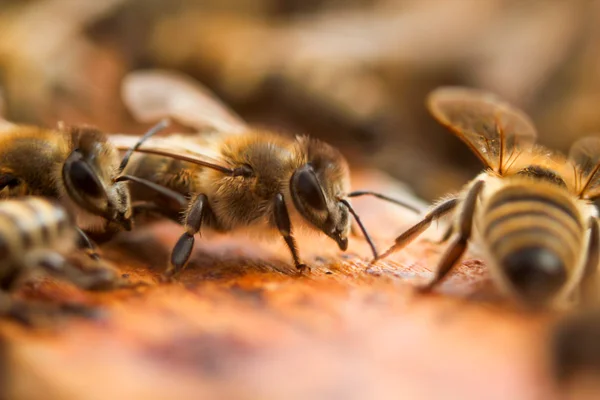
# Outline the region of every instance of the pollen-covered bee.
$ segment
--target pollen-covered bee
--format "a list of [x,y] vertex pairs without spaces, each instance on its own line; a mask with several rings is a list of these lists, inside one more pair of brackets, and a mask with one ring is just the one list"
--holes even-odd
[[573,144],[568,160],[535,144],[536,132],[534,125],[524,113],[489,93],[472,89],[447,87],[434,90],[428,98],[428,108],[435,118],[465,142],[486,166],[485,171],[467,185],[459,195],[448,198],[437,205],[419,222],[397,238],[395,244],[379,258],[384,257],[408,244],[429,226],[432,221],[452,212],[455,237],[442,257],[432,281],[422,289],[429,290],[444,278],[465,252],[469,240],[475,239],[483,250],[493,278],[503,291],[526,304],[561,307],[580,296],[592,296],[594,279],[589,279],[597,270],[599,241],[597,212],[591,201],[600,196],[600,138],[588,137]]
[[[85,245],[93,246],[82,230],[93,231],[131,229],[133,211],[127,182],[128,177],[120,174],[126,165],[126,159],[120,164],[119,153],[108,139],[106,134],[92,127],[66,127],[61,125],[56,129],[49,129],[5,123],[0,129],[0,199],[13,198],[24,196],[40,196],[57,200],[75,216],[80,235]],[[147,182],[146,186],[162,193],[169,192]],[[160,122],[149,133],[160,130],[164,127],[165,122]]]
[[[167,276],[178,273],[188,262],[194,243],[194,236],[202,227],[224,232],[245,230],[259,236],[281,235],[291,253],[294,264],[300,270],[305,268],[298,253],[292,227],[304,227],[324,233],[336,242],[341,250],[347,250],[351,224],[349,214],[353,215],[376,256],[375,247],[348,201],[349,197],[370,194],[389,200],[387,197],[368,192],[350,192],[350,181],[348,164],[340,152],[327,144],[305,136],[292,139],[268,131],[251,128],[203,87],[181,75],[163,71],[145,71],[131,74],[124,82],[123,91],[125,102],[139,121],[149,122],[167,116],[196,129],[199,133],[173,135],[149,140],[135,151],[145,153],[134,155],[125,172],[129,175],[146,179],[179,192],[190,199],[185,207],[183,221],[185,231],[173,249]],[[177,220],[180,207],[161,203],[155,210]],[[136,139],[125,136],[113,136],[112,141],[121,149],[129,148]],[[135,201],[152,200],[151,196],[132,187],[132,196]]]
[[[116,271],[97,260],[91,260],[81,252],[73,251],[77,245],[78,234],[71,216],[63,206],[44,198],[31,196],[21,199],[0,201],[0,314],[12,314],[17,311],[14,307],[10,294],[22,281],[38,271],[68,280],[85,289],[107,289],[117,286],[120,281]],[[82,265],[85,268],[76,268],[72,262]]]

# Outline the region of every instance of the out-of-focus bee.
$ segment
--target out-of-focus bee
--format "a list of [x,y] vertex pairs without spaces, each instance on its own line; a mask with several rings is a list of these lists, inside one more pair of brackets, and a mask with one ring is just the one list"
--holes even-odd
[[433,90],[428,99],[428,108],[435,118],[462,139],[485,164],[486,170],[469,183],[459,195],[450,197],[439,203],[419,222],[397,238],[395,243],[381,258],[405,246],[427,228],[432,221],[453,211],[455,237],[439,263],[434,279],[422,289],[430,290],[444,278],[465,252],[469,240],[474,236],[484,251],[492,276],[503,291],[530,305],[559,306],[566,305],[578,295],[590,296],[594,291],[584,285],[592,285],[598,264],[599,240],[596,209],[591,202],[600,195],[600,138],[588,137],[573,144],[568,160],[534,144],[537,133],[530,119],[523,113],[489,93],[470,89],[449,87]]
[[[300,271],[306,268],[299,256],[292,228],[303,227],[324,233],[336,242],[341,250],[346,250],[351,227],[350,214],[354,217],[376,256],[375,247],[349,202],[348,197],[370,194],[390,200],[386,197],[370,192],[350,192],[350,180],[347,162],[338,150],[320,141],[303,136],[292,139],[264,130],[252,129],[207,90],[184,76],[162,71],[136,72],[126,78],[123,88],[125,102],[139,120],[147,122],[168,116],[199,131],[191,135],[174,135],[150,140],[136,150],[147,154],[135,155],[125,172],[177,191],[190,199],[184,213],[183,223],[186,230],[174,247],[167,276],[177,273],[186,265],[193,247],[195,234],[204,226],[220,231],[248,231],[255,236],[281,235],[290,251],[295,265]],[[129,148],[136,139],[124,135],[111,138],[120,149]],[[162,204],[156,210],[177,220],[179,208],[169,209],[168,205]],[[132,186],[133,200],[152,200],[146,193],[136,192]]]
[[[107,135],[97,129],[89,127],[67,127],[60,125],[58,129],[47,129],[31,126],[24,126],[5,123],[0,130],[0,199],[13,198],[30,195],[59,200],[75,217],[80,235],[87,247],[93,245],[81,229],[88,231],[131,229],[133,212],[127,183],[128,177],[121,174],[126,164],[126,159],[119,166],[119,153],[107,139]],[[162,193],[169,192],[148,182],[146,186]],[[160,130],[166,125],[164,121],[152,128],[150,133]]]
[[[76,247],[78,235],[75,224],[67,210],[58,204],[43,198],[30,196],[22,199],[0,201],[0,314],[18,316],[13,314],[17,311],[9,294],[24,280],[39,271],[68,280],[85,289],[106,289],[118,286],[120,279],[115,270],[106,266],[103,262],[90,259],[81,252],[73,251]],[[75,262],[85,268],[76,268],[72,263]]]

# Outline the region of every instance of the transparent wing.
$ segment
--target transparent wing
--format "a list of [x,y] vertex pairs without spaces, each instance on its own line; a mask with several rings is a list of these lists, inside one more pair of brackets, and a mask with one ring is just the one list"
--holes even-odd
[[126,76],[122,84],[122,97],[125,104],[137,120],[144,122],[154,122],[163,118],[170,117],[182,124],[196,129],[200,132],[213,131],[232,134],[241,133],[247,130],[247,126],[245,122],[224,104],[209,90],[188,76],[175,72],[163,70],[148,70],[133,72]]
[[576,183],[579,194],[583,197],[588,198],[594,198],[600,196],[600,136],[589,136],[577,140],[572,146],[569,153],[569,158],[576,166]]
[[433,91],[428,97],[427,105],[434,118],[447,127],[467,144],[486,166],[501,174],[507,169],[522,152],[530,150],[534,144],[537,136],[536,129],[529,117],[520,110],[501,100],[491,93],[474,89],[455,87],[443,87]]
[[[143,143],[135,152],[158,155],[168,157],[184,161],[214,169],[227,173],[232,173],[231,168],[221,160],[219,154],[208,145],[204,146],[199,142],[195,141],[191,135],[176,134],[165,137],[158,137],[152,138]],[[139,137],[128,135],[113,134],[109,136],[111,142],[118,151],[126,151],[135,145],[138,141]]]

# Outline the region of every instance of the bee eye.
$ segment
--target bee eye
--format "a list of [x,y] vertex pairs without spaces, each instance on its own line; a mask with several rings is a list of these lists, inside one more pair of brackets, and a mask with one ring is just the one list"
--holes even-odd
[[304,166],[295,173],[293,178],[295,191],[308,205],[318,210],[326,210],[326,204],[324,196],[322,192],[321,187],[311,166]]
[[79,160],[78,161],[74,161],[69,165],[67,173],[71,184],[78,190],[91,197],[100,198],[105,194],[103,187],[98,178],[90,166],[85,161]]

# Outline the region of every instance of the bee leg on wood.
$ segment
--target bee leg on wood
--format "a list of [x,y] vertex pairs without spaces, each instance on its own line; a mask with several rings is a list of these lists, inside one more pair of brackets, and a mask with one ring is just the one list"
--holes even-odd
[[303,272],[308,268],[305,264],[301,263],[298,253],[296,242],[292,234],[292,230],[291,223],[285,201],[282,194],[278,193],[275,197],[274,204],[274,218],[277,227],[291,253],[295,266],[299,272]]
[[426,214],[424,218],[416,224],[411,227],[395,239],[395,243],[375,260],[374,261],[380,260],[401,249],[411,242],[431,225],[432,221],[441,217],[452,211],[457,206],[458,202],[457,198],[452,198],[445,201],[438,205],[432,210]]
[[458,227],[459,229],[458,236],[450,245],[442,257],[434,276],[433,280],[418,289],[422,292],[429,292],[440,282],[444,279],[464,253],[467,247],[468,241],[471,235],[473,218],[478,197],[484,185],[484,181],[477,181],[470,188],[462,205],[462,208],[458,216],[459,220]]
[[207,196],[203,194],[199,194],[190,202],[190,206],[184,224],[186,230],[181,236],[174,247],[171,255],[170,264],[163,276],[168,279],[176,275],[182,271],[186,265],[190,257],[195,242],[194,235],[200,232],[202,221],[210,210]]

